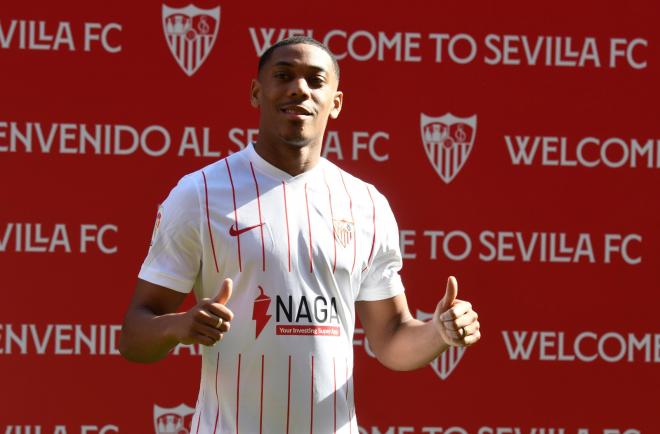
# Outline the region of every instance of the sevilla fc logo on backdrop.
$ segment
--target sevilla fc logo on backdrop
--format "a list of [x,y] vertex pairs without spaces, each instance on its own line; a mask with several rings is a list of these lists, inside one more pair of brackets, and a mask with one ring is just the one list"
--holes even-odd
[[209,9],[201,9],[191,4],[183,8],[178,9],[162,5],[162,21],[165,38],[172,54],[181,68],[188,76],[192,76],[200,67],[206,59],[215,42],[220,22],[220,7]]
[[188,434],[189,430],[185,427],[190,427],[194,410],[194,409],[184,404],[180,404],[178,407],[172,408],[164,408],[154,404],[154,413],[153,415],[155,431],[156,434]]
[[473,146],[476,134],[477,120],[476,115],[465,118],[460,118],[448,113],[439,117],[431,117],[422,113],[420,121],[422,139],[428,159],[440,178],[446,183],[450,183],[462,168],[468,158]]
[[[446,380],[456,367],[462,358],[465,352],[465,348],[461,347],[454,347],[452,346],[442,354],[431,362],[430,365],[438,377],[442,380]],[[425,321],[433,318],[433,314],[424,312],[420,310],[417,310],[417,319],[421,321]]]

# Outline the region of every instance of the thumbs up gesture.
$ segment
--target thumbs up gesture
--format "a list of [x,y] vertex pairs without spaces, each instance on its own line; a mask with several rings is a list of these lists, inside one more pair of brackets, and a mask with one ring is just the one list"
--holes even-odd
[[445,294],[438,304],[434,313],[433,320],[436,329],[447,345],[454,346],[470,346],[477,342],[481,336],[477,313],[472,309],[472,305],[468,302],[457,299],[458,289],[458,285],[455,277],[450,276],[447,282]]
[[212,346],[223,338],[224,333],[228,332],[230,328],[230,322],[233,318],[233,313],[228,309],[226,305],[231,297],[233,284],[232,280],[228,278],[222,282],[221,287],[216,296],[212,298],[205,298],[199,301],[196,305],[183,315],[176,334],[179,341],[184,344],[191,344],[200,343],[207,346]]

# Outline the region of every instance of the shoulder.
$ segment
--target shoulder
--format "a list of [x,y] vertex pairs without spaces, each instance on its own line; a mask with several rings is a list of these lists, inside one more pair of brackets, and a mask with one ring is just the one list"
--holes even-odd
[[175,188],[186,191],[190,193],[194,191],[198,192],[202,192],[208,183],[218,179],[219,176],[223,176],[227,174],[227,167],[236,165],[240,161],[244,159],[245,149],[215,161],[183,176],[179,180]]
[[202,189],[206,186],[218,183],[223,184],[230,181],[231,172],[245,167],[249,162],[247,148],[226,156],[207,165],[188,175],[194,177],[197,183],[199,183]]
[[341,168],[327,159],[322,158],[325,170],[338,173],[340,180],[347,190],[353,194],[356,194],[357,199],[361,202],[372,203],[377,208],[387,208],[389,211],[390,205],[385,195],[379,191],[377,187],[373,184],[365,181]]

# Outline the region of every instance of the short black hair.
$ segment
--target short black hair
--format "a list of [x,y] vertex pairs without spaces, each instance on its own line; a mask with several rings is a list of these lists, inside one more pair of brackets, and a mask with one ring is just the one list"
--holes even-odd
[[267,49],[260,57],[258,65],[258,73],[260,73],[264,66],[270,58],[275,50],[280,47],[290,45],[303,44],[312,45],[320,48],[328,54],[332,61],[336,76],[338,81],[340,76],[340,70],[338,62],[335,56],[326,45],[313,38],[306,36],[294,36],[278,41]]

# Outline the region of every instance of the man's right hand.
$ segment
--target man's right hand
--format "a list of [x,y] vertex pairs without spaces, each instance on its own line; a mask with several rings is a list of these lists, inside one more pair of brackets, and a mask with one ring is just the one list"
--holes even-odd
[[205,298],[201,300],[192,308],[186,312],[179,314],[180,318],[174,330],[174,333],[180,343],[188,345],[193,344],[202,344],[208,346],[212,346],[216,344],[230,328],[230,322],[233,318],[233,313],[228,309],[226,305],[231,296],[233,283],[230,278],[226,278],[222,283],[221,287],[217,295],[212,298]]
[[232,292],[232,279],[224,279],[216,297],[203,299],[187,312],[176,312],[188,294],[149,282],[138,278],[135,292],[125,316],[120,336],[119,349],[122,355],[129,360],[144,363],[154,362],[165,357],[179,344],[199,344],[210,346],[216,344],[229,329],[233,314],[226,306]]

